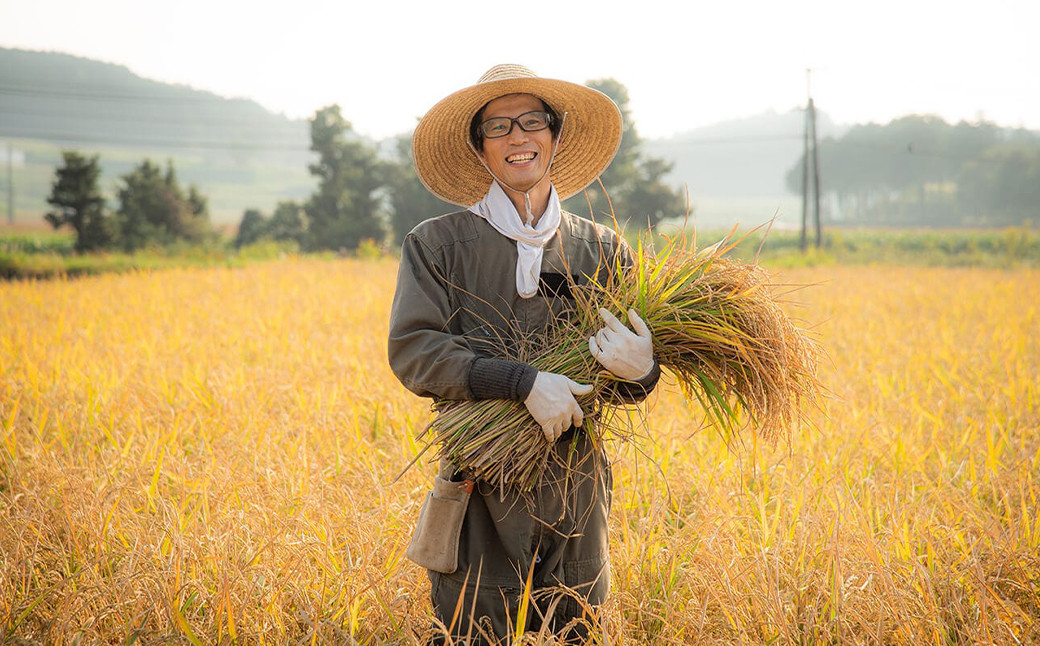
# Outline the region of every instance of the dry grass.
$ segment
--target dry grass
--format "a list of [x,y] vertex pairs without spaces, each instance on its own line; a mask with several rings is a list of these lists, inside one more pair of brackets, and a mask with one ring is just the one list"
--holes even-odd
[[[604,324],[599,311],[606,309],[627,322],[627,311],[636,311],[652,332],[654,356],[662,368],[670,374],[690,401],[699,403],[726,440],[736,442],[738,432],[747,431],[772,441],[799,427],[809,406],[818,402],[817,349],[808,335],[796,327],[781,306],[781,290],[770,283],[770,274],[757,264],[733,259],[726,255],[740,243],[731,235],[714,245],[697,250],[694,240],[679,236],[662,244],[660,250],[641,240],[634,251],[634,267],[626,272],[619,263],[603,283],[593,276],[587,285],[571,285],[575,305],[551,321],[548,334],[502,340],[497,352],[506,358],[526,360],[540,370],[562,374],[582,384],[592,384],[592,392],[577,398],[583,409],[591,413],[585,427],[594,437],[624,440],[647,429],[610,409],[617,380],[591,357],[587,342]],[[522,403],[499,400],[441,402],[429,430],[429,446],[436,444],[440,458],[492,486],[528,491],[537,484],[553,450]]]
[[[236,270],[200,269],[0,286],[0,643],[417,643],[429,623],[426,576],[402,554],[432,467],[416,468],[390,484],[418,449],[414,439],[431,417],[427,404],[401,389],[386,367],[384,338],[396,267],[391,261],[283,261]],[[1040,643],[1040,339],[1040,271],[865,268],[788,271],[780,280],[820,285],[800,292],[796,315],[812,326],[828,356],[820,375],[835,396],[814,419],[818,428],[777,449],[752,445],[731,453],[714,433],[696,431],[700,416],[668,382],[651,399],[652,463],[630,444],[618,444],[613,522],[613,593],[603,611],[611,644],[850,643],[879,644]]]

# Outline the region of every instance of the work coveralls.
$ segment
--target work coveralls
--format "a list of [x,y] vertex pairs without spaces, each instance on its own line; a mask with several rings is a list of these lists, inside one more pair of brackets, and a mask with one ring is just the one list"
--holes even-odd
[[[510,359],[497,340],[544,332],[552,314],[560,314],[572,304],[566,274],[581,284],[591,275],[603,280],[615,270],[618,253],[626,264],[631,263],[630,249],[609,229],[564,211],[558,232],[545,247],[538,295],[525,299],[516,290],[517,243],[496,231],[485,219],[464,210],[432,219],[419,224],[405,239],[391,316],[388,349],[391,368],[403,384],[417,395],[442,399],[526,399],[538,370],[527,364]],[[527,629],[539,630],[546,621],[554,630],[581,639],[582,630],[566,631],[569,622],[582,616],[582,608],[603,603],[609,587],[607,521],[611,500],[612,473],[603,451],[582,428],[570,428],[554,445],[556,457],[533,493],[524,495],[477,481],[464,518],[459,543],[457,569],[451,573],[429,571],[434,614],[448,626],[462,597],[461,612],[452,628],[453,636],[471,634],[471,644],[487,644],[478,627],[496,638],[515,633],[520,601],[529,570],[533,566],[534,607],[528,612]],[[660,373],[658,365],[644,380],[619,385],[619,400],[640,401],[655,386]],[[447,473],[445,477],[466,478],[466,473]],[[561,593],[560,584],[579,594]]]

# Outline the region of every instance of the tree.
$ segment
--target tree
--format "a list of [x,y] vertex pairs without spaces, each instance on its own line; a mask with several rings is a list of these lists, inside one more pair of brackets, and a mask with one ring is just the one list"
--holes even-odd
[[294,201],[283,201],[278,204],[274,213],[269,219],[256,209],[246,209],[239,225],[234,244],[237,249],[264,240],[283,242],[293,242],[300,246],[308,233],[302,207]]
[[122,178],[124,185],[118,192],[119,207],[117,213],[118,235],[120,246],[127,251],[132,251],[154,243],[165,244],[172,241],[168,234],[168,222],[176,217],[168,212],[175,207],[168,198],[166,186],[159,167],[147,159]]
[[621,112],[623,125],[622,136],[617,153],[609,166],[601,175],[601,179],[609,194],[618,193],[619,196],[630,188],[636,177],[642,143],[628,106],[630,98],[627,88],[614,78],[588,81],[588,86],[605,94],[613,100]]
[[664,179],[673,168],[673,164],[658,158],[646,158],[637,169],[637,179],[624,197],[626,212],[633,223],[640,226],[644,224],[649,228],[654,228],[664,219],[680,217],[687,215],[687,201],[681,193],[666,185]]
[[397,137],[395,144],[396,161],[388,166],[387,182],[390,192],[390,202],[391,208],[390,221],[394,242],[398,245],[402,243],[405,236],[414,226],[426,219],[441,214],[459,210],[458,206],[442,201],[430,192],[422,183],[415,172],[411,154],[411,134]]
[[269,228],[269,222],[258,209],[247,209],[244,213],[238,228],[234,242],[235,248],[241,248],[257,242],[267,235]]
[[309,166],[309,171],[319,179],[319,188],[305,206],[309,226],[306,246],[309,250],[328,249],[355,249],[362,240],[371,239],[381,242],[385,235],[384,216],[381,195],[385,171],[373,148],[360,141],[353,131],[350,122],[342,118],[338,104],[320,109],[311,121],[311,150],[319,154],[319,161]]
[[194,185],[190,185],[188,190],[187,203],[191,216],[184,226],[183,232],[185,238],[194,241],[200,241],[212,233],[208,205],[208,198],[200,193]]
[[300,204],[293,201],[283,201],[278,203],[269,223],[268,233],[273,240],[280,241],[293,241],[300,245],[304,243],[307,232],[306,214]]
[[598,182],[591,184],[585,191],[567,200],[564,208],[577,213],[589,213],[590,205],[593,216],[598,220],[610,218],[612,213],[622,224],[627,222],[653,227],[663,219],[683,216],[686,212],[686,201],[682,191],[669,187],[665,182],[665,177],[672,169],[673,165],[663,159],[644,157],[641,151],[642,142],[628,108],[629,96],[628,89],[614,78],[588,81],[587,85],[602,92],[612,99],[621,111],[623,122],[622,136],[618,151],[610,165],[599,177],[607,192],[605,196]]
[[117,219],[119,244],[128,252],[153,244],[166,245],[181,241],[192,243],[203,242],[211,233],[206,199],[192,186],[186,195],[179,183],[172,162],[168,162],[165,174],[155,163],[147,159],[122,178],[125,185],[118,191],[119,204]]
[[959,179],[958,192],[962,205],[970,217],[970,224],[1002,225],[1019,226],[1036,224],[1037,206],[1040,202],[1040,144],[1026,145],[1019,143],[1010,143],[992,148],[976,160],[964,166]]
[[[825,191],[836,196],[839,218],[847,222],[889,225],[957,226],[962,225],[1015,225],[1032,218],[1037,200],[1032,187],[1038,186],[1034,168],[1040,158],[1040,142],[1035,135],[1003,130],[989,123],[949,125],[935,116],[909,115],[883,125],[869,124],[852,127],[841,139],[824,139],[820,148],[821,167],[826,169]],[[800,192],[802,164],[800,159],[786,174],[786,183],[791,192]]]
[[56,229],[69,224],[76,233],[75,250],[81,253],[105,248],[111,243],[112,237],[110,222],[105,213],[105,201],[98,187],[98,182],[101,172],[97,155],[88,158],[74,151],[65,151],[63,155],[63,165],[57,169],[51,193],[46,202],[56,208],[43,217]]

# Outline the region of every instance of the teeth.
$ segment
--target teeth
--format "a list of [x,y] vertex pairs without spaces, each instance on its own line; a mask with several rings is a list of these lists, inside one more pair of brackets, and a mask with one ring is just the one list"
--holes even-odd
[[511,163],[529,161],[534,159],[535,155],[534,153],[519,153],[521,154],[512,155],[507,158],[507,162]]

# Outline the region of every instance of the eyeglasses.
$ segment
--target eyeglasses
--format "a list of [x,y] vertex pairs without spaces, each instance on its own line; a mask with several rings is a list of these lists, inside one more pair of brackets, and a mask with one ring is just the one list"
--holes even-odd
[[530,111],[515,118],[503,117],[496,117],[485,120],[480,125],[480,130],[485,137],[490,139],[504,137],[511,133],[515,122],[524,132],[535,132],[548,128],[552,121],[551,115],[544,111]]

